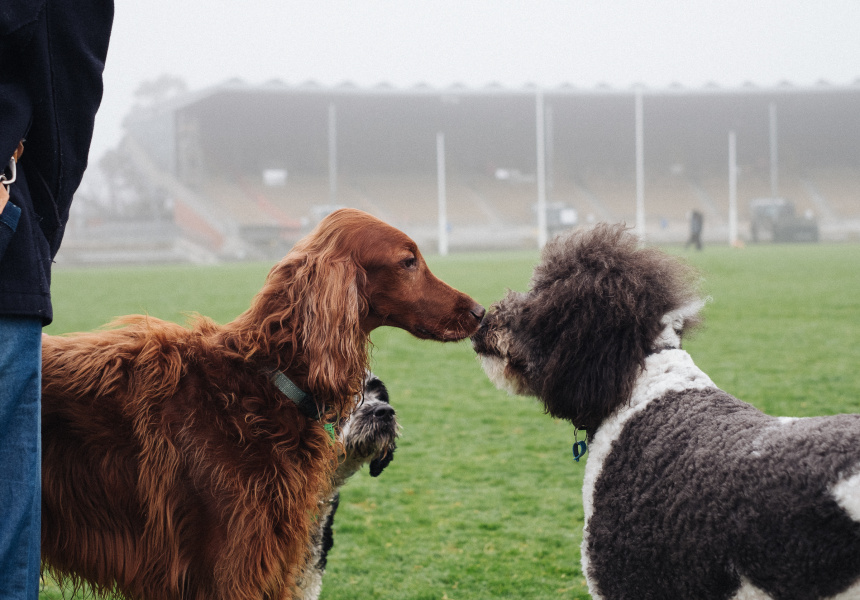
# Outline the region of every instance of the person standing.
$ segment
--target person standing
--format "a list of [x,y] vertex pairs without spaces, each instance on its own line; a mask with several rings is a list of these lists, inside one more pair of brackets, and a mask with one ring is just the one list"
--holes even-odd
[[0,5],[0,199],[0,599],[37,599],[39,594],[41,506],[41,438],[40,425],[41,359],[41,328],[53,319],[50,293],[51,265],[62,240],[71,202],[86,167],[95,115],[102,98],[102,77],[113,19],[113,0],[1,0]]
[[690,216],[690,237],[685,245],[685,249],[691,245],[691,244],[695,246],[697,250],[702,250],[703,214],[697,210],[693,210]]

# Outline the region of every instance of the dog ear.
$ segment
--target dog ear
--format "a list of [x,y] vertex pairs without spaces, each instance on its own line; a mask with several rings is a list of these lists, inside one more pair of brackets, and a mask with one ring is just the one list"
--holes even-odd
[[384,449],[383,453],[378,457],[372,460],[369,467],[371,477],[378,477],[386,467],[390,464],[393,459],[396,447],[396,443],[393,442],[388,448]]
[[350,256],[338,255],[334,249],[296,248],[271,270],[263,287],[253,301],[250,309],[235,321],[236,335],[232,343],[245,360],[264,360],[283,370],[295,365],[301,370],[307,369],[307,388],[320,408],[326,406],[340,415],[350,406],[355,395],[360,392],[367,360],[367,336],[361,329],[360,318],[368,312],[363,294],[366,275]]
[[583,329],[576,332],[564,331],[556,338],[552,348],[546,348],[536,380],[540,382],[538,391],[548,413],[555,417],[568,420],[581,429],[588,430],[596,427],[631,395],[636,376],[647,354],[641,334],[633,327],[621,327],[615,330],[601,330],[600,323],[584,323],[580,321],[578,325]]
[[361,291],[364,281],[364,273],[351,257],[330,257],[324,254],[317,256],[309,256],[297,271],[291,287],[299,310],[297,326],[300,330],[299,342],[308,370],[308,388],[320,404],[324,400],[327,405],[336,407],[338,413],[360,391],[367,361],[366,336],[360,325],[361,311],[367,312]]

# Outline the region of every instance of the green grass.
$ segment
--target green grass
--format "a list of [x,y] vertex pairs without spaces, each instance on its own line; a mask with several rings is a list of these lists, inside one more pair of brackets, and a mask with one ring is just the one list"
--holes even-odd
[[[569,599],[588,597],[579,564],[582,519],[581,488],[584,465],[571,460],[572,426],[547,417],[535,401],[498,392],[484,376],[468,343],[444,344],[417,341],[401,331],[385,328],[373,332],[372,368],[386,383],[404,429],[395,459],[378,480],[360,472],[345,486],[335,522],[335,541],[323,587],[323,599],[484,599],[488,598]],[[855,374],[860,358],[860,245],[820,246],[758,246],[740,250],[710,246],[704,252],[682,254],[702,270],[704,291],[713,298],[706,307],[706,324],[685,347],[718,385],[772,414],[798,416],[860,411],[860,381]],[[180,322],[193,310],[226,322],[244,310],[266,275],[269,265],[232,265],[216,267],[171,267],[100,270],[59,269],[54,284],[56,320],[48,333],[92,329],[119,315],[138,311]],[[508,289],[526,290],[537,252],[454,255],[430,260],[435,274],[489,306]],[[48,586],[42,598],[60,597],[58,591]]]

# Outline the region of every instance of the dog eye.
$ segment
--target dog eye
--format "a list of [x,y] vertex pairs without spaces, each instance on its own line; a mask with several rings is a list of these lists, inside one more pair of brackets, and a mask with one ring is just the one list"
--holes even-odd
[[417,267],[417,259],[413,256],[405,259],[401,261],[401,265],[407,270],[411,270]]

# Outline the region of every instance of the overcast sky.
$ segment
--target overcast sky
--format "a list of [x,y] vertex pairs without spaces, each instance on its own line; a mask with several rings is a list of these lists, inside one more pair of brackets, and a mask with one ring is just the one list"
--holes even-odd
[[276,79],[295,84],[311,80],[331,86],[348,80],[363,86],[386,82],[405,88],[422,82],[442,87],[458,82],[480,87],[493,81],[516,87],[528,83],[551,87],[566,83],[588,88],[603,83],[626,89],[636,82],[659,88],[675,82],[695,88],[711,82],[734,87],[748,81],[767,86],[786,80],[802,85],[824,80],[840,85],[860,80],[860,2],[851,0],[263,0],[116,0],[116,14],[105,76],[105,96],[96,124],[91,157],[94,161],[120,140],[122,119],[132,104],[134,91],[142,82],[166,74],[180,76],[193,91],[237,77],[254,84]]

